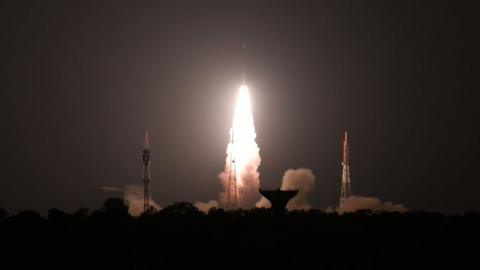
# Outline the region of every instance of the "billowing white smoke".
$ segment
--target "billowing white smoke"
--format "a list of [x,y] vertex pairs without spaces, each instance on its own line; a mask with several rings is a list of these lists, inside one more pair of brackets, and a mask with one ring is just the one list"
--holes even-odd
[[[260,195],[258,191],[259,185],[259,177],[258,168],[261,162],[259,151],[256,141],[256,135],[250,100],[248,86],[241,85],[235,109],[232,128],[230,131],[230,139],[226,152],[227,156],[224,171],[218,175],[222,187],[222,191],[219,195],[219,202],[222,207],[227,207],[228,186],[231,169],[233,175],[232,179],[236,178],[237,192],[237,208],[253,208]],[[230,167],[232,159],[235,161],[234,169]],[[231,192],[233,198],[234,192]]]
[[[135,216],[139,216],[143,211],[143,205],[144,201],[143,194],[143,187],[139,186],[131,185],[124,187],[124,199],[128,206],[129,211],[130,215]],[[161,209],[159,205],[151,199],[150,201],[150,205],[157,210]]]
[[311,191],[313,191],[315,184],[315,177],[313,173],[310,169],[300,168],[296,170],[291,169],[286,171],[282,180],[281,190],[299,190],[298,194],[288,202],[287,206],[288,210],[306,210],[312,208],[308,200],[308,196]]
[[[295,170],[294,169],[290,169],[285,172],[282,181],[281,190],[298,190],[297,195],[288,202],[287,207],[288,210],[307,210],[312,207],[308,201],[308,196],[311,191],[313,191],[315,184],[315,177],[313,173],[310,169],[300,168]],[[263,196],[260,201],[255,205],[258,207],[263,207],[267,208],[271,207],[270,202]]]
[[[347,212],[354,212],[358,210],[386,211],[387,212],[405,212],[409,210],[401,204],[395,204],[391,202],[383,202],[379,199],[375,197],[351,196],[345,200],[343,204],[336,208],[335,211],[341,214]],[[331,207],[326,210],[327,212],[334,211]]]
[[215,200],[211,200],[207,202],[204,202],[198,201],[194,203],[195,207],[202,211],[202,212],[207,213],[208,213],[209,210],[214,207],[217,208],[218,208],[218,202]]

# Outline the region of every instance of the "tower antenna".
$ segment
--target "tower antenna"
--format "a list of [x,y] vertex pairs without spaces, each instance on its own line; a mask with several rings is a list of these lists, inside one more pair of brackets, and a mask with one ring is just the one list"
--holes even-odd
[[350,176],[349,157],[348,136],[347,130],[346,132],[345,130],[343,145],[343,152],[342,173],[341,191],[340,200],[340,207],[344,204],[346,199],[351,196],[351,181]]
[[236,208],[237,206],[237,188],[235,160],[235,153],[234,134],[234,130],[232,127],[231,131],[230,150],[229,178],[228,182],[227,199],[227,209],[231,210]]
[[144,212],[148,211],[150,208],[150,184],[151,180],[150,169],[150,140],[149,136],[148,129],[145,129],[144,145],[143,154],[143,158],[142,158],[144,166],[143,175],[143,179],[142,181],[144,185]]

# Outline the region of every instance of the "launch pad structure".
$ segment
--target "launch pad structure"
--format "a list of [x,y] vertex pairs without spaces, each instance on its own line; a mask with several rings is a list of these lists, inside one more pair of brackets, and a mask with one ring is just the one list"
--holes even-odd
[[286,210],[286,206],[291,199],[297,195],[298,191],[299,190],[279,190],[281,189],[273,190],[265,190],[259,189],[260,194],[270,201],[271,205],[272,205],[271,208],[274,213],[279,214],[284,213]]
[[232,127],[231,132],[230,145],[230,149],[229,173],[227,195],[227,209],[230,210],[236,209],[238,207],[237,200],[237,183],[235,159],[235,153],[234,134],[234,130]]
[[142,152],[143,154],[142,160],[144,165],[143,172],[143,177],[142,181],[144,185],[144,212],[148,211],[150,208],[150,200],[151,202],[150,193],[150,184],[151,180],[150,169],[150,140],[149,136],[148,129],[145,130],[144,144],[144,148]]
[[348,134],[346,130],[344,134],[343,149],[342,174],[341,186],[340,203],[340,207],[344,204],[346,199],[351,196],[351,181],[350,176],[349,155],[348,138]]

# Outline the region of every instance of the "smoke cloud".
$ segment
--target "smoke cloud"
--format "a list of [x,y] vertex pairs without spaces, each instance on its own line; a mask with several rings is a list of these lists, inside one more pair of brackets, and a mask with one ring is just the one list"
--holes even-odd
[[211,200],[207,202],[204,202],[198,201],[194,203],[194,206],[204,213],[208,213],[209,210],[214,207],[217,208],[218,208],[218,202],[215,200]]
[[[281,190],[298,190],[297,195],[288,202],[287,207],[288,210],[307,210],[312,207],[308,201],[308,196],[311,191],[313,191],[315,183],[315,177],[313,173],[310,169],[303,168],[295,169],[290,169],[285,172],[282,181]],[[267,208],[271,207],[270,202],[263,196],[260,201],[255,205],[258,207],[263,207]]]
[[[129,185],[124,188],[124,199],[125,201],[128,205],[128,210],[131,216],[139,216],[143,211],[143,204],[144,200],[143,195],[143,187],[134,185]],[[151,199],[150,204],[153,208],[157,210],[161,209],[161,207],[155,202]]]
[[[258,199],[259,195],[258,188],[259,190],[259,174],[257,170],[260,163],[260,159],[258,155],[258,158],[252,159],[250,164],[246,165],[243,171],[238,173],[237,178],[237,194],[238,208],[242,208],[246,209],[254,207],[255,203]],[[222,206],[226,208],[227,202],[227,195],[229,176],[230,165],[228,163],[225,167],[225,171],[218,175],[222,186],[223,191],[220,192],[219,197],[219,201]]]
[[288,210],[306,210],[312,208],[308,200],[308,196],[311,191],[313,191],[315,184],[315,177],[313,173],[310,169],[300,168],[296,170],[290,169],[286,171],[282,180],[282,190],[299,190],[298,194],[288,202],[287,207]]
[[[375,197],[351,196],[345,200],[343,204],[335,209],[335,211],[339,213],[352,212],[360,210],[384,211],[389,212],[405,212],[410,210],[401,204],[395,204],[389,201],[383,202],[379,199]],[[334,210],[332,208],[327,208],[326,212]]]

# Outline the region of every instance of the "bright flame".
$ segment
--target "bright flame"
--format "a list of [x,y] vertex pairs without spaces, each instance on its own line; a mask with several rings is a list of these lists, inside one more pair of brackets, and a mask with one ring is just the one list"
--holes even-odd
[[239,93],[234,113],[232,128],[230,130],[230,141],[227,147],[227,151],[226,163],[224,172],[220,173],[219,177],[225,190],[220,195],[220,202],[224,207],[227,203],[227,199],[228,185],[231,161],[234,160],[235,167],[232,171],[235,171],[237,187],[237,207],[247,208],[254,207],[255,203],[258,198],[259,174],[257,170],[261,160],[258,147],[255,140],[256,136],[248,86],[242,84],[239,89]]
[[[240,91],[235,110],[232,129],[230,131],[234,144],[230,143],[231,151],[230,151],[234,156],[236,164],[236,170],[241,173],[245,168],[250,162],[252,157],[252,153],[259,150],[255,141],[256,135],[254,126],[248,87],[242,84]],[[242,184],[241,177],[237,184]]]

